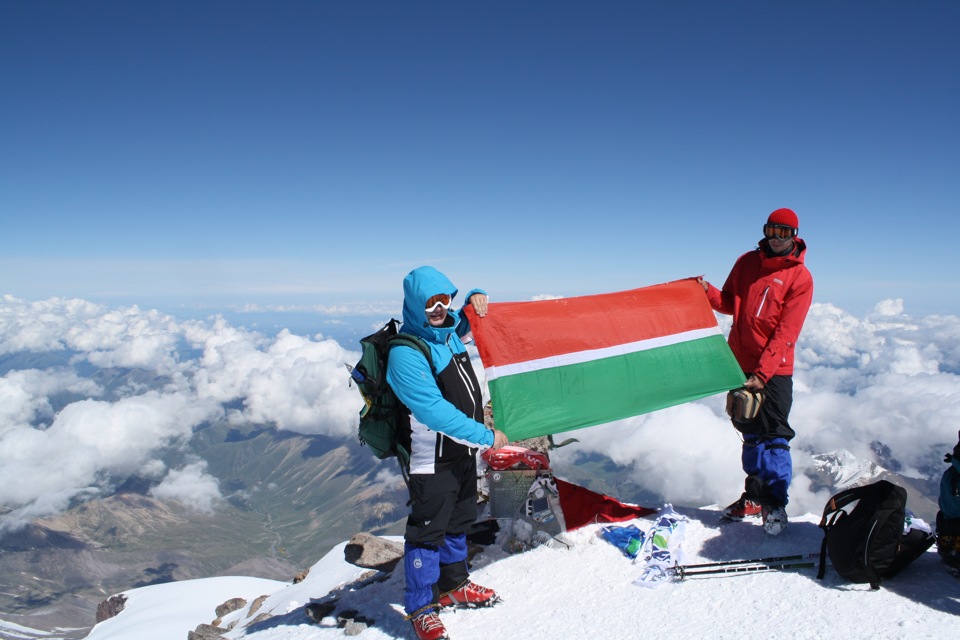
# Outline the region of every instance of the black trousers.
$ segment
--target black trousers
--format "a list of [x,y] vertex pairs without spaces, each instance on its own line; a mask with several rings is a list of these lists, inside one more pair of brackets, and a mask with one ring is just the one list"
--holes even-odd
[[775,375],[766,383],[763,390],[764,400],[761,406],[761,419],[763,426],[763,431],[762,435],[768,438],[781,438],[788,441],[793,439],[796,434],[789,424],[788,419],[792,407],[793,397],[793,385],[792,376]]
[[416,545],[443,546],[446,535],[457,536],[465,533],[477,519],[477,492],[476,459],[472,453],[439,467],[434,474],[415,474],[410,476],[409,488],[411,503],[411,513],[408,518],[405,533],[405,542]]

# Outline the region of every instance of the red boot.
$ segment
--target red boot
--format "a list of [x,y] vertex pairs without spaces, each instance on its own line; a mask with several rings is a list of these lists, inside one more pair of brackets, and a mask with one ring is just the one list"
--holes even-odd
[[744,497],[741,498],[724,509],[722,513],[724,518],[735,521],[741,521],[745,518],[761,515],[762,507],[755,502]]
[[442,595],[438,600],[438,604],[442,607],[474,608],[491,606],[500,601],[499,596],[493,590],[478,585],[468,580],[458,588]]
[[418,640],[448,640],[449,637],[443,624],[436,612],[432,610],[414,617],[411,622]]

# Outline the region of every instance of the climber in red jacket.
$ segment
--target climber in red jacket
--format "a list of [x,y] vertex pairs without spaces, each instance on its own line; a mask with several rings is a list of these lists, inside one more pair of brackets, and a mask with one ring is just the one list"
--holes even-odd
[[743,433],[742,466],[747,475],[743,496],[724,510],[724,518],[739,520],[761,514],[766,532],[777,536],[787,525],[786,507],[792,470],[789,442],[796,434],[788,422],[793,393],[792,378],[796,343],[813,297],[813,278],[804,263],[806,243],[798,237],[799,220],[793,209],[781,208],[772,212],[763,228],[764,236],[756,249],[741,256],[736,262],[721,290],[699,278],[714,311],[734,316],[728,343],[747,378],[745,388],[763,393],[763,400],[758,418],[750,423],[734,422],[734,426]]

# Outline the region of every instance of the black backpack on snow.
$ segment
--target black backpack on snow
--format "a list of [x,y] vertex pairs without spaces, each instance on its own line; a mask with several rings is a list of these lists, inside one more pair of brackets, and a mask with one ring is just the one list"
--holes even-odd
[[905,489],[885,480],[881,480],[872,484],[844,490],[833,496],[826,505],[819,526],[825,531],[821,549],[818,579],[824,578],[827,554],[838,575],[856,583],[869,583],[873,589],[878,589],[882,579],[892,577],[927,550],[934,542],[934,536],[913,528],[904,536],[907,493]]
[[406,425],[409,418],[409,411],[397,397],[386,381],[387,365],[390,347],[404,345],[420,350],[433,370],[432,357],[429,347],[421,338],[408,334],[398,333],[399,321],[392,319],[376,332],[361,339],[361,358],[353,367],[346,365],[352,379],[357,385],[365,404],[360,413],[358,437],[362,445],[366,445],[378,459],[397,457],[403,470],[408,467],[410,456],[408,445],[401,440],[401,425]]

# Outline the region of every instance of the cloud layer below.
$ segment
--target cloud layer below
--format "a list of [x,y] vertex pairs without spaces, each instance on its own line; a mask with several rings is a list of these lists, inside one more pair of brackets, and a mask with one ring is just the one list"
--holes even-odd
[[[355,345],[343,345],[322,335],[300,336],[285,330],[269,337],[231,324],[221,317],[182,321],[154,310],[103,307],[86,301],[56,298],[30,302],[6,296],[0,302],[0,503],[6,507],[0,527],[11,527],[66,508],[74,499],[104,494],[133,473],[157,482],[152,494],[163,499],[176,499],[202,512],[213,510],[222,498],[218,482],[188,448],[194,427],[221,419],[239,427],[265,424],[304,434],[320,434],[350,442],[354,436],[360,397],[348,383],[343,365],[360,357]],[[927,476],[942,471],[941,456],[956,443],[960,419],[960,317],[950,316],[909,317],[897,300],[886,300],[860,319],[830,304],[813,305],[800,341],[791,422],[798,434],[793,446],[796,471],[812,466],[812,454],[846,450],[861,459],[873,459],[876,443],[883,443],[906,475]],[[723,397],[715,397],[575,433],[580,443],[554,452],[558,473],[585,453],[598,452],[625,466],[635,482],[677,504],[696,506],[731,501],[740,494],[739,438],[723,414]],[[819,512],[827,496],[814,494],[800,476],[793,485],[790,513]],[[175,469],[161,461],[182,459]],[[482,366],[472,354],[481,380]]]

